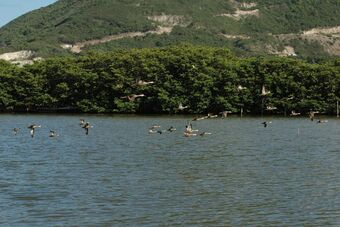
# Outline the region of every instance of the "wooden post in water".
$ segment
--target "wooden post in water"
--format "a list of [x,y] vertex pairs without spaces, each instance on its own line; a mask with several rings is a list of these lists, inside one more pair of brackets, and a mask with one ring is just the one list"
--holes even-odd
[[339,101],[337,101],[337,119],[339,116]]
[[261,110],[261,117],[263,117],[263,113],[264,103],[264,98],[262,97]]
[[243,117],[243,107],[241,107],[240,114],[241,117]]

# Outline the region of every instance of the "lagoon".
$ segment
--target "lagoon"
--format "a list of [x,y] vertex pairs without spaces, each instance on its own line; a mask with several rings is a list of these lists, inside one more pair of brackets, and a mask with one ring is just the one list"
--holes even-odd
[[[225,119],[209,119],[193,123],[193,127],[213,134],[188,138],[183,136],[184,127],[192,117],[188,116],[85,115],[28,114],[1,114],[0,119],[0,224],[10,226],[340,226],[340,119],[328,118],[328,123],[318,124],[306,118],[254,117],[229,117]],[[157,123],[164,129],[174,126],[178,131],[149,134],[148,127]],[[79,125],[79,118],[84,118],[94,126],[86,137],[84,130]],[[32,140],[27,127],[31,123],[41,124]],[[49,130],[55,130],[60,136],[53,138],[48,138]],[[15,136],[10,129],[20,127],[20,132]],[[264,120],[273,122],[266,128],[261,124]]]

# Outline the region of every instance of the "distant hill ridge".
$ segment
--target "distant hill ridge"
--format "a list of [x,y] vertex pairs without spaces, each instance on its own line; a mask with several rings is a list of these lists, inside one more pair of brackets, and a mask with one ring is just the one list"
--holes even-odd
[[243,0],[101,0],[60,0],[53,4],[31,12],[20,17],[0,28],[0,53],[14,52],[25,50],[33,51],[37,57],[43,57],[59,55],[68,55],[90,50],[110,51],[119,48],[159,47],[182,43],[189,43],[201,45],[227,47],[240,56],[251,56],[271,54],[285,56],[297,56],[305,58],[319,56],[340,56],[340,14],[338,0]]

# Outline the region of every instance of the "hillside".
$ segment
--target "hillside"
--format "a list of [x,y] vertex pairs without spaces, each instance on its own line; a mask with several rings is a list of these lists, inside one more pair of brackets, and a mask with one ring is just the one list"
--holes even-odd
[[43,57],[55,55],[68,55],[94,49],[104,51],[123,48],[158,47],[181,43],[188,43],[229,48],[239,56],[248,56],[270,54],[285,56],[289,55],[303,57],[340,56],[340,13],[339,8],[340,4],[338,0],[193,0],[81,0],[60,0],[52,5],[33,11],[18,18],[0,28],[0,53],[12,52],[24,50],[36,52],[34,57]]

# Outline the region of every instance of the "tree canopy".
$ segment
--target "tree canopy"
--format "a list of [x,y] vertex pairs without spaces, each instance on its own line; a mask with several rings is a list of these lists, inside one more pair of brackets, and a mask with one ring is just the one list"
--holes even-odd
[[[76,57],[58,57],[36,62],[32,65],[21,67],[0,60],[0,110],[5,111],[64,111],[102,113],[195,113],[219,112],[226,110],[237,112],[242,108],[248,113],[257,114],[263,111],[267,113],[281,113],[293,110],[305,113],[311,110],[323,112],[329,114],[335,113],[336,109],[335,103],[340,98],[340,69],[339,58],[318,63],[308,63],[297,59],[275,57],[239,58],[234,56],[228,49],[209,47],[185,45],[162,48],[119,50],[107,53],[92,52]],[[190,106],[182,111],[178,109],[179,104]],[[264,96],[260,93],[264,86],[269,93]],[[137,81],[154,82],[149,84],[141,85]],[[276,106],[276,110],[265,110],[271,106]],[[132,95],[142,95],[141,97],[132,98]]]

